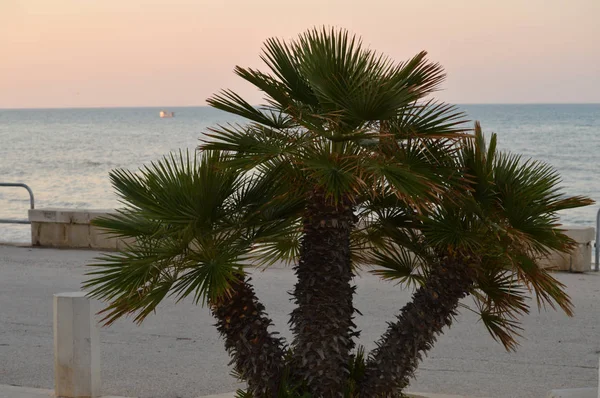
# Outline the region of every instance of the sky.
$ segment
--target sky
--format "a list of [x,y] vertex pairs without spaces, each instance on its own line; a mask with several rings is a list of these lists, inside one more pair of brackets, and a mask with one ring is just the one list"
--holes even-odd
[[322,25],[345,28],[362,37],[364,44],[400,62],[423,50],[428,51],[430,59],[443,65],[447,73],[447,79],[437,97],[451,103],[600,103],[600,0],[221,0],[0,0],[0,108],[148,106],[203,106],[207,97],[223,88],[233,89],[254,104],[261,103],[261,94],[231,72],[236,65],[263,67],[259,57],[263,41],[272,36],[290,40],[309,28]]

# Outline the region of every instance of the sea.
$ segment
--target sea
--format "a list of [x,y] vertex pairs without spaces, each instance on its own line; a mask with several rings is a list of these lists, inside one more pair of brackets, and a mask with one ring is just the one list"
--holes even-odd
[[[36,208],[61,208],[112,209],[120,206],[109,181],[108,174],[111,169],[122,168],[135,170],[171,152],[186,149],[194,150],[210,126],[228,123],[243,123],[242,119],[209,107],[167,108],[176,113],[174,118],[159,118],[159,108],[89,108],[67,109],[0,109],[0,182],[26,183],[33,190]],[[487,137],[493,132],[497,133],[499,149],[520,154],[524,157],[550,163],[561,174],[564,193],[572,195],[585,195],[600,203],[600,104],[487,104],[483,105],[458,105],[471,120],[479,120]],[[23,188],[0,187],[0,219],[26,220],[30,197]],[[595,226],[598,204],[588,207],[566,211],[560,216],[564,225]],[[0,224],[0,242],[26,243],[30,241],[29,225]]]

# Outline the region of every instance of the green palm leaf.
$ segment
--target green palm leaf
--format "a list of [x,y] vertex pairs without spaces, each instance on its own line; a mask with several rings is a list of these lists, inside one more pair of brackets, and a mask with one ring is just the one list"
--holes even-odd
[[[271,195],[282,186],[270,183],[270,189],[263,189],[268,180],[261,185],[255,177],[243,174],[225,165],[226,156],[217,152],[204,152],[198,161],[190,155],[169,156],[144,168],[137,174],[126,171],[116,171],[111,174],[112,182],[126,207],[115,216],[103,218],[93,222],[113,236],[135,238],[135,242],[119,253],[103,255],[88,274],[91,278],[84,285],[95,298],[111,301],[104,320],[109,323],[124,315],[135,314],[138,323],[152,312],[164,297],[171,295],[181,299],[191,295],[196,302],[214,301],[227,294],[231,282],[239,280],[251,258],[252,242],[260,240],[265,242],[289,228],[290,220],[296,220],[301,202],[293,201],[277,207]],[[259,208],[270,202],[272,206],[271,212],[262,213]]]

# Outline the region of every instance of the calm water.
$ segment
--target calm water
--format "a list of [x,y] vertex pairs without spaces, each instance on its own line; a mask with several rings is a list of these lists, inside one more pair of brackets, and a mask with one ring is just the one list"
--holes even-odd
[[[178,148],[196,148],[199,138],[209,125],[237,120],[230,115],[205,107],[192,108],[169,108],[177,113],[173,119],[159,119],[158,108],[74,109],[46,110],[0,110],[0,182],[24,182],[33,189],[37,207],[98,208],[112,208],[119,206],[108,181],[108,171],[114,168],[136,168]],[[485,132],[498,132],[500,148],[508,150],[551,163],[562,174],[564,190],[569,193],[587,195],[600,202],[600,168],[595,162],[600,150],[600,104],[594,105],[467,105],[461,106],[472,119],[481,121]],[[0,218],[26,219],[29,202],[27,192],[20,188],[0,188]],[[565,224],[595,225],[596,206],[568,211],[562,216]],[[0,224],[0,241],[29,242],[29,226]]]

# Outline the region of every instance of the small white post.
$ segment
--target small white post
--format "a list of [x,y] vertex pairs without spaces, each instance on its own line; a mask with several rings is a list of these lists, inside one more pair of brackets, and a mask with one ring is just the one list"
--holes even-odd
[[90,301],[85,292],[54,294],[54,348],[55,382],[55,396],[63,398],[92,398],[100,396],[100,357],[98,329],[90,307]]

